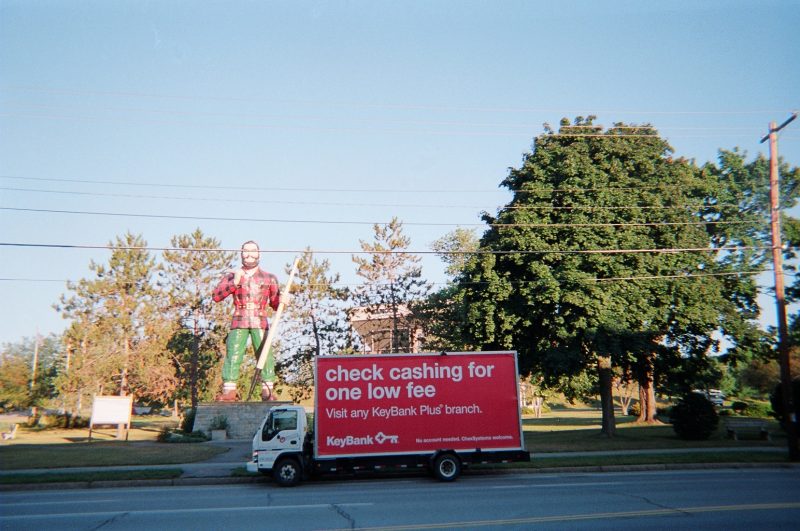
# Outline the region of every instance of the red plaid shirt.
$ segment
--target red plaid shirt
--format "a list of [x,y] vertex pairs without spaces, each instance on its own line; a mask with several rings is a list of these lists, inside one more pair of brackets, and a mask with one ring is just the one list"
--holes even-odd
[[267,304],[274,310],[277,310],[280,299],[280,292],[277,277],[259,268],[252,277],[244,276],[239,286],[233,285],[234,273],[229,273],[224,276],[220,283],[213,291],[213,301],[218,302],[233,294],[234,312],[231,325],[231,329],[250,328],[260,328],[266,330],[268,326],[267,317]]

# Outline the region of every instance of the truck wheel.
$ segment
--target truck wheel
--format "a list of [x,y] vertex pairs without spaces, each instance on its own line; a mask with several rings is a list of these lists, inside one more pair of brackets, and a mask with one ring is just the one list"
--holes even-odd
[[273,478],[278,485],[288,487],[298,485],[301,479],[302,470],[297,460],[290,458],[285,458],[278,461],[273,469]]
[[461,465],[459,458],[455,454],[446,453],[438,456],[435,460],[433,466],[433,473],[439,480],[447,482],[453,481],[460,475]]

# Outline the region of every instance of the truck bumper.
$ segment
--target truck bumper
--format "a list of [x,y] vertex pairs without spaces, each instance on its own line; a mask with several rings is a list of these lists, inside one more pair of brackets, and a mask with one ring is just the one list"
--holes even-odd
[[259,472],[258,465],[255,461],[248,461],[246,464],[246,469],[248,473],[255,473]]

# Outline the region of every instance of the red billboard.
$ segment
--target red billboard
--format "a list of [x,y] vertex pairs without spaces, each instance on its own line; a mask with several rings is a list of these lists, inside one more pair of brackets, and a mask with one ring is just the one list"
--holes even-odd
[[468,451],[522,449],[518,394],[516,352],[492,353],[463,353],[320,357],[316,359],[316,407],[315,422],[316,456],[321,457],[335,457],[351,455],[416,453],[447,449]]

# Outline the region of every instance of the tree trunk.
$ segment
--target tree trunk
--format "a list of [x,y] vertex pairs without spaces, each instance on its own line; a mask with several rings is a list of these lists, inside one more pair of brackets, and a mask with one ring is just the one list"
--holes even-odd
[[191,355],[190,374],[190,389],[191,405],[193,409],[196,409],[198,400],[197,382],[198,378],[199,336],[198,338],[197,320],[195,319],[193,334]]
[[315,354],[317,357],[321,356],[321,340],[319,328],[315,314],[313,308],[310,313],[311,322],[313,335],[314,335],[315,347]]
[[654,358],[652,354],[647,354],[642,361],[638,373],[640,408],[637,422],[648,423],[656,423],[656,408],[654,384]]
[[541,418],[542,409],[543,401],[543,397],[537,396],[533,398],[533,406],[535,417],[537,419]]
[[130,350],[129,339],[126,335],[123,342],[123,359],[124,359],[121,376],[120,389],[119,396],[127,396],[128,384],[128,370],[129,366]]
[[612,386],[613,375],[611,361],[611,357],[597,356],[597,366],[599,378],[602,416],[602,428],[601,432],[608,437],[614,437],[616,430],[614,410]]
[[[124,343],[124,363],[122,373],[119,396],[127,396],[128,386],[128,372],[130,357],[130,351],[129,338],[125,336]],[[117,433],[116,437],[119,441],[123,439],[123,424],[117,424]]]

